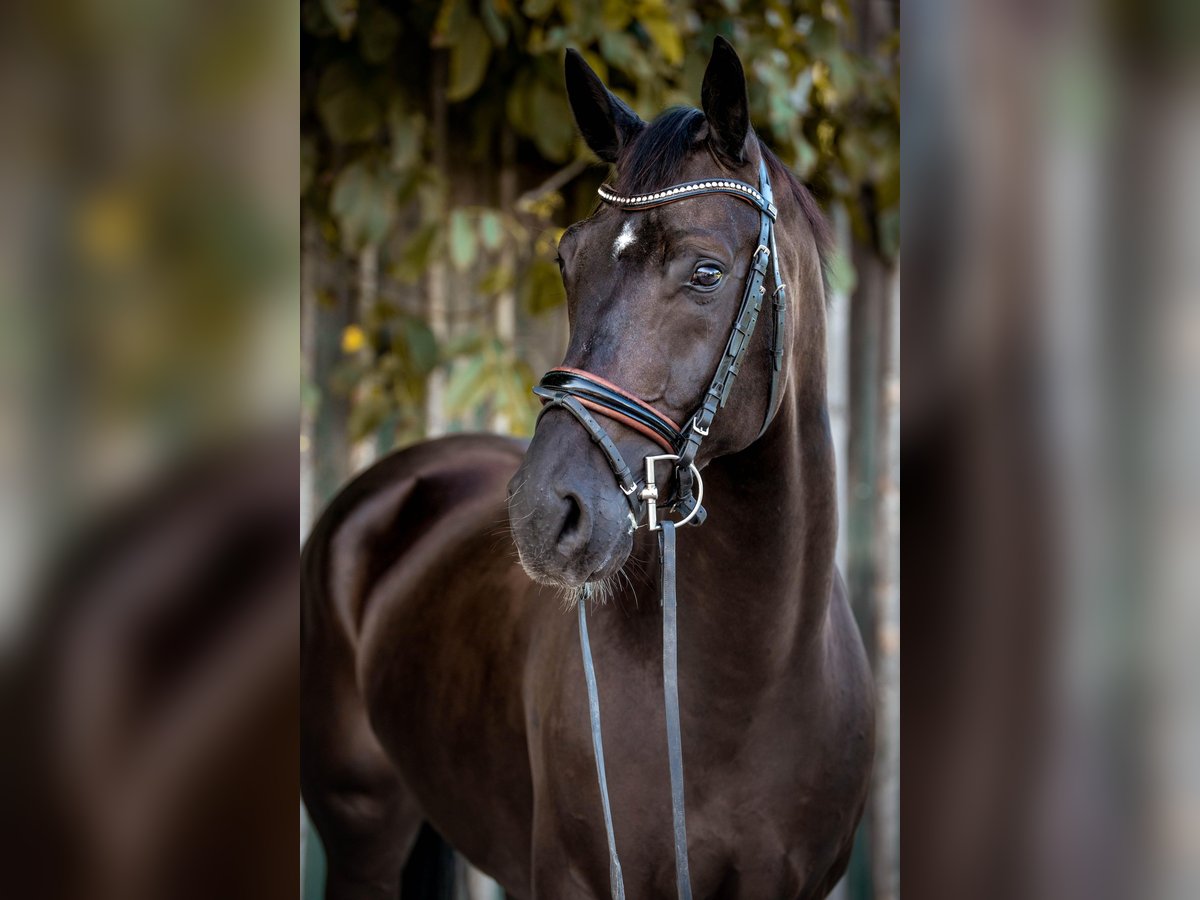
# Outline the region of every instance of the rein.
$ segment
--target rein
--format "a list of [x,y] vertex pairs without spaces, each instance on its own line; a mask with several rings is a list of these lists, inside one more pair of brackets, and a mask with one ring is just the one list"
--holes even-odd
[[[777,214],[764,157],[759,164],[759,189],[736,180],[720,179],[689,182],[647,194],[622,197],[603,185],[598,192],[602,201],[621,210],[638,211],[700,196],[726,193],[752,205],[760,212],[759,234],[741,304],[722,357],[702,401],[684,428],[644,401],[601,377],[565,366],[549,370],[533,391],[545,403],[539,417],[554,408],[562,408],[577,420],[605,456],[630,507],[631,530],[639,527],[644,512],[648,530],[659,532],[663,618],[663,674],[677,887],[679,900],[692,900],[688,866],[677,661],[676,526],[704,523],[703,484],[695,459],[719,409],[725,406],[755,329],[766,291],[764,284],[768,262],[772,262],[774,279],[770,393],[760,436],[765,432],[778,410],[785,331],[786,300],[775,243],[774,226]],[[617,852],[604,763],[598,692],[587,627],[586,599],[579,604],[579,633],[589,701],[589,714],[610,858],[610,887],[614,900],[625,900],[622,872]],[[644,458],[645,479],[637,479],[594,413],[629,427],[658,444],[665,452]],[[674,496],[668,500],[660,497],[655,466],[672,460],[675,477]],[[663,519],[660,508],[680,514],[679,520]]]

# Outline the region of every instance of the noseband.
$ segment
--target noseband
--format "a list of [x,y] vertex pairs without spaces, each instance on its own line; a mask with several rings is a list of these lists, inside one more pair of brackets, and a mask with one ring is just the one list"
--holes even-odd
[[[777,214],[764,158],[759,165],[759,188],[734,180],[722,179],[688,182],[653,193],[624,197],[601,185],[600,200],[618,209],[640,211],[691,198],[719,194],[731,195],[754,206],[761,213],[758,240],[739,310],[723,355],[700,405],[683,428],[649,404],[603,378],[578,369],[561,367],[550,370],[533,390],[545,403],[539,417],[553,408],[562,408],[577,420],[605,456],[630,507],[631,527],[638,528],[645,510],[648,530],[659,532],[663,618],[663,673],[678,896],[682,900],[691,900],[685,821],[677,662],[675,526],[704,523],[703,484],[695,459],[719,409],[725,406],[753,334],[766,291],[764,282],[769,261],[773,264],[774,291],[770,394],[759,437],[767,430],[779,407],[778,387],[784,353],[786,301],[775,244],[774,225]],[[610,881],[613,900],[624,900],[623,878],[616,848],[603,756],[598,695],[586,619],[586,602],[579,603],[579,630],[589,701],[589,713],[610,857]],[[637,479],[593,413],[632,428],[666,451],[644,458],[645,479]],[[673,462],[675,485],[673,499],[661,500],[654,466],[665,461]],[[681,516],[678,520],[661,518],[660,506]]]

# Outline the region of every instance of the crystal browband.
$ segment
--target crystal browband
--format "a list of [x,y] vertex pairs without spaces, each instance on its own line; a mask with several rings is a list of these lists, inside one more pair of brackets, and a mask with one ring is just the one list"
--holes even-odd
[[776,207],[757,190],[748,184],[733,180],[706,180],[685,183],[659,191],[631,196],[622,196],[615,193],[606,185],[601,185],[598,189],[598,194],[603,201],[614,206],[629,209],[648,208],[691,197],[717,193],[732,195],[750,203],[774,220],[777,213]]

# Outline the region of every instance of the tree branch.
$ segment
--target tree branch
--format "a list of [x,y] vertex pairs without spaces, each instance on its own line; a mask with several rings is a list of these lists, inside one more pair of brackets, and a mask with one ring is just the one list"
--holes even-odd
[[586,170],[591,163],[588,159],[580,158],[575,160],[548,178],[541,184],[518,197],[515,205],[518,209],[535,202],[548,194],[559,190]]

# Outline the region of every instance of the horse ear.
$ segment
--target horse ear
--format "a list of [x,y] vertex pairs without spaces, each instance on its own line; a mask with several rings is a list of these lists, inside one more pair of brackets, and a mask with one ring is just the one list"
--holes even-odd
[[610,163],[615,163],[621,150],[627,146],[645,126],[644,122],[623,102],[609,91],[581,55],[573,49],[567,49],[565,61],[565,80],[570,105],[576,122],[589,148],[601,159]]
[[718,35],[714,40],[713,52],[703,80],[702,93],[702,106],[709,125],[710,139],[718,153],[725,160],[739,166],[745,161],[745,145],[749,130],[749,106],[745,75],[740,60],[732,46],[726,39]]

